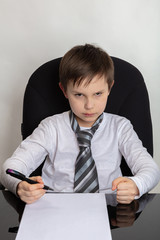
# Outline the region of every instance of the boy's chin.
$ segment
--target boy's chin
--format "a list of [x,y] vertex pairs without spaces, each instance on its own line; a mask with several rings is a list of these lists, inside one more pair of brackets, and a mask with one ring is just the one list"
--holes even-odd
[[92,127],[92,126],[95,122],[97,119],[97,117],[89,116],[88,116],[84,118],[77,118],[77,123],[78,121],[79,126],[84,127]]

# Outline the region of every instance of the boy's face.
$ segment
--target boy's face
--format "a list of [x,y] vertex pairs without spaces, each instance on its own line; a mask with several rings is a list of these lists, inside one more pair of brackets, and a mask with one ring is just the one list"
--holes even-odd
[[64,89],[60,83],[60,88],[61,88],[66,98],[68,98],[70,106],[72,110],[75,115],[79,125],[82,127],[91,127],[104,110],[105,109],[109,93],[108,84],[103,76],[99,78],[99,76],[95,76],[91,81],[89,84],[86,84],[87,80],[85,78],[79,86],[77,84],[73,85],[73,83],[71,80],[67,86],[67,89],[65,93]]

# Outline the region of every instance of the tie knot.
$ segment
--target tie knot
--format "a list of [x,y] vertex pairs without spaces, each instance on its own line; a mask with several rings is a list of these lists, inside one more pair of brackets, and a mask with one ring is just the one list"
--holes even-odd
[[71,126],[73,130],[76,134],[78,143],[80,148],[84,148],[92,146],[91,145],[91,141],[94,134],[98,128],[103,119],[103,114],[101,114],[97,120],[90,129],[80,130],[80,127],[77,121],[75,116],[71,110],[70,113],[70,118]]
[[77,139],[79,146],[79,147],[83,147],[87,148],[85,147],[90,147],[91,145],[91,140],[93,136],[94,135],[90,132],[92,131],[86,130],[85,131],[83,130],[81,131],[79,131],[75,134],[77,135]]

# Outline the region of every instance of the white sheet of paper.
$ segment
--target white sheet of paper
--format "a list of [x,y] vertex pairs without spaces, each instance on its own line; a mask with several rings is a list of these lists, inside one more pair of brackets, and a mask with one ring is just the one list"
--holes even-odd
[[110,229],[107,209],[106,204],[105,195],[100,193],[88,194],[89,193],[81,194],[68,194],[64,193],[60,194],[46,194],[40,199],[36,202],[30,205],[26,205],[20,225],[16,240],[36,240],[34,239],[43,240],[98,240],[111,240],[111,233]]

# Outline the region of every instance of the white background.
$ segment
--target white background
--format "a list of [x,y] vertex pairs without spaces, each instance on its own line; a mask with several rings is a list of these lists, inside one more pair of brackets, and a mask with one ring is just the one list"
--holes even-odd
[[[47,61],[61,56],[73,46],[79,44],[90,43],[97,44],[113,56],[121,58],[130,62],[134,65],[142,72],[149,92],[154,134],[154,158],[160,167],[160,136],[159,132],[160,118],[160,109],[159,105],[160,101],[160,83],[159,79],[160,73],[160,61],[159,57],[160,43],[160,0],[59,0],[0,0],[0,113],[1,117],[0,128],[0,164],[9,157],[21,141],[21,134],[20,130],[22,118],[22,108],[24,92],[28,79],[34,70]],[[160,192],[160,185],[153,190]]]

